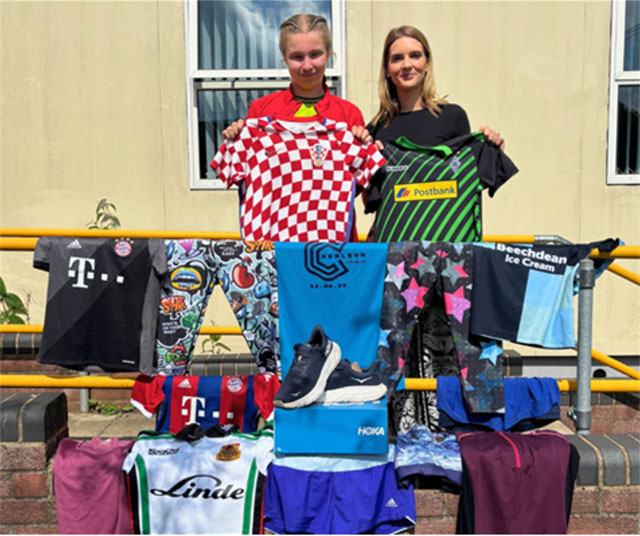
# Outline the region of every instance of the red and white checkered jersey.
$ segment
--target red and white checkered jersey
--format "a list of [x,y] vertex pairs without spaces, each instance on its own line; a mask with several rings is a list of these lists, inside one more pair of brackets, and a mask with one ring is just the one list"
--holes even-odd
[[244,181],[246,190],[241,208],[241,227],[243,239],[297,242],[330,241],[343,242],[347,240],[352,217],[355,183],[366,188],[372,176],[386,161],[373,144],[363,144],[354,138],[344,122],[337,122],[327,119],[308,121],[282,120],[265,118],[248,119],[237,138],[222,145],[211,163],[212,168],[227,187]]

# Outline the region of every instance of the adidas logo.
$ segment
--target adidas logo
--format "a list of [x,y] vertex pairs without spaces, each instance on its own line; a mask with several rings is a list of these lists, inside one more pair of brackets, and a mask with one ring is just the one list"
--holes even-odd
[[397,503],[395,501],[392,496],[392,498],[389,499],[385,505],[385,507],[396,508],[398,507]]
[[184,379],[178,386],[180,388],[191,388],[191,385],[188,379]]
[[68,249],[82,249],[82,247],[78,240],[79,239],[74,239],[73,241],[69,243],[66,247]]

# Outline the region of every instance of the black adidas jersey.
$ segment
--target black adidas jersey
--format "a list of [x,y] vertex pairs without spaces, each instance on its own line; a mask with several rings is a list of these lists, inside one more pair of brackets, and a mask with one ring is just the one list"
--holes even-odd
[[422,240],[452,242],[469,242],[482,240],[481,197],[483,189],[487,188],[491,197],[496,190],[518,171],[516,167],[506,154],[496,147],[486,142],[479,132],[458,137],[442,145],[431,147],[418,146],[404,137],[400,137],[392,144],[387,144],[382,152],[388,163],[374,178],[369,189],[365,213],[376,212],[374,227],[374,241],[379,242]]
[[163,241],[159,239],[119,239],[97,238],[43,237],[38,240],[34,254],[34,267],[50,272],[49,278],[43,337],[37,359],[39,363],[59,365],[78,371],[94,365],[105,371],[140,371],[152,373],[161,278],[167,271],[166,255]]

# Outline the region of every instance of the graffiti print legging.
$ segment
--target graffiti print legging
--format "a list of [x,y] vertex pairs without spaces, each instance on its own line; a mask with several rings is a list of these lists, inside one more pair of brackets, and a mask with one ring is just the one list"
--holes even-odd
[[[446,317],[450,326],[458,360],[464,396],[472,412],[498,412],[504,409],[503,390],[503,373],[500,347],[497,342],[472,335],[469,330],[473,268],[473,248],[471,243],[434,243],[422,241],[389,243],[381,319],[381,343],[378,348],[378,357],[390,364],[392,370],[403,369],[407,358],[413,330],[423,309],[435,295],[437,285],[441,287],[444,300]],[[393,418],[398,432],[406,432],[415,422],[410,407],[410,396],[397,394],[400,400],[394,401]]]
[[184,375],[191,363],[195,340],[214,286],[219,283],[233,311],[260,372],[278,372],[279,360],[277,279],[275,267],[275,254],[272,242],[245,242],[237,240],[216,241],[202,240],[178,240],[165,242],[171,271],[163,291],[158,322],[158,339],[156,343],[156,373],[168,375]]

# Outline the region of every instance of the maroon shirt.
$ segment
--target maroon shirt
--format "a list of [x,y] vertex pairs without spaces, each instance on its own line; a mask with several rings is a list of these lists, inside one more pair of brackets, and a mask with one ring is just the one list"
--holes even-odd
[[571,448],[569,441],[562,435],[552,431],[537,431],[529,434],[494,432],[488,433],[482,432],[458,435],[464,467],[463,482],[460,510],[473,510],[473,514],[464,527],[460,526],[460,517],[471,512],[459,511],[458,533],[495,534],[566,534],[568,525],[567,520],[567,493],[573,493],[573,486],[567,486],[567,477],[570,464]]
[[107,439],[95,438],[89,441],[75,441],[65,437],[59,444],[54,462],[53,472],[59,534],[132,534],[125,480],[122,471],[122,465],[133,442],[114,438]]

